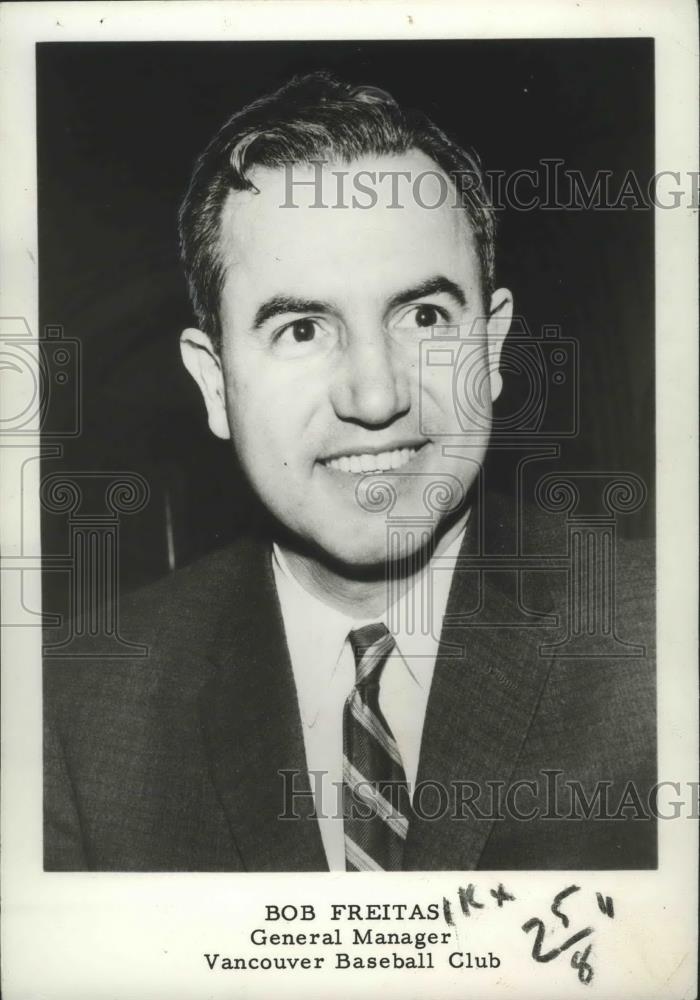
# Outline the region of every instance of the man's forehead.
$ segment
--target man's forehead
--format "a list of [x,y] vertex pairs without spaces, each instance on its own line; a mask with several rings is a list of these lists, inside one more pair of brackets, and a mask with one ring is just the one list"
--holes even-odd
[[459,207],[453,183],[434,161],[420,150],[410,150],[403,154],[365,156],[349,162],[290,163],[276,168],[258,167],[248,175],[255,190],[229,192],[222,208],[220,234],[222,261],[229,267],[267,258],[270,265],[293,256],[311,261],[319,254],[330,254],[342,261],[357,261],[363,254],[375,257],[383,253],[404,255],[474,248],[473,234],[463,208]]
[[407,203],[412,189],[418,182],[423,200],[432,205],[438,202],[446,183],[452,184],[448,176],[436,162],[422,150],[411,148],[402,153],[365,154],[351,160],[316,157],[307,162],[287,163],[280,167],[256,167],[249,176],[255,187],[266,186],[279,198],[280,204],[293,205],[303,208],[318,208],[321,202],[329,207],[341,203],[353,207],[353,193],[358,210],[365,211],[370,200],[373,208]]

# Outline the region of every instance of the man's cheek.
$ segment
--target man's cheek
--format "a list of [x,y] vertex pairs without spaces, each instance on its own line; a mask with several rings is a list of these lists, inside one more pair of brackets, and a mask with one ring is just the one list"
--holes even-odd
[[453,364],[426,365],[422,371],[420,406],[420,429],[426,436],[455,435],[480,429],[487,432],[490,426],[491,405],[488,362],[480,350],[462,348]]
[[425,371],[421,384],[420,411],[420,432],[427,437],[434,437],[458,432],[459,424],[454,395],[454,366],[443,367]]

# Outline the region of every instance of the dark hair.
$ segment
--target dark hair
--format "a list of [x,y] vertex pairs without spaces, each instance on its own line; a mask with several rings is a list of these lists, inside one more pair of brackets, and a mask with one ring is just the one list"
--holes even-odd
[[221,335],[219,315],[220,297],[226,271],[220,253],[220,221],[223,204],[229,191],[257,190],[247,175],[256,167],[281,167],[286,163],[305,163],[318,159],[347,163],[366,155],[402,154],[414,148],[425,153],[453,180],[473,231],[480,264],[482,291],[486,300],[494,288],[495,218],[486,193],[478,156],[458,146],[421,112],[402,109],[388,93],[374,87],[349,85],[324,71],[292,79],[284,87],[249,104],[226,122],[199,157],[179,214],[181,255],[197,322],[219,348]]

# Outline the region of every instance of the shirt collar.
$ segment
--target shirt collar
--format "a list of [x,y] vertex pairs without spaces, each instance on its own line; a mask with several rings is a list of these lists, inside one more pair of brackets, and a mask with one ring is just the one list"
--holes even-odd
[[364,623],[355,620],[325,603],[305,589],[294,576],[277,543],[273,544],[272,561],[274,576],[283,616],[286,637],[296,684],[303,721],[308,725],[314,724],[330,681],[338,669],[344,645],[349,631]]
[[[464,537],[464,529],[439,558],[445,568],[432,572],[433,562],[428,565],[409,591],[381,615],[360,619],[354,618],[328,605],[305,589],[296,578],[278,545],[273,543],[272,564],[303,720],[312,726],[322,705],[327,686],[339,668],[342,653],[349,632],[371,622],[384,621],[395,636],[397,649],[409,674],[415,683],[422,687],[430,684],[454,568],[454,560],[458,554]],[[409,622],[405,610],[407,600],[412,600],[415,623],[420,623],[429,612],[432,627],[427,631]]]

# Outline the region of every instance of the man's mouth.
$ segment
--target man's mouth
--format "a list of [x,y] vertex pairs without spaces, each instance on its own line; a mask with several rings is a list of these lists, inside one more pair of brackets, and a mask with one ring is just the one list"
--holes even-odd
[[426,442],[419,445],[392,449],[376,453],[350,453],[323,460],[322,464],[328,468],[345,473],[358,475],[374,472],[384,472],[401,468],[407,465],[425,446]]

